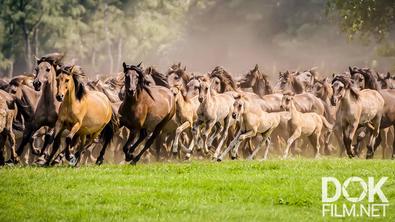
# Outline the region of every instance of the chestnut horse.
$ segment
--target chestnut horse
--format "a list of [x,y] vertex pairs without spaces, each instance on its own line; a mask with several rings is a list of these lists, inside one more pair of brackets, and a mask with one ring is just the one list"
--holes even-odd
[[[161,86],[149,86],[148,82],[145,77],[144,72],[141,68],[141,62],[138,66],[123,64],[123,69],[125,77],[125,97],[119,109],[120,121],[121,126],[127,127],[130,131],[129,137],[123,149],[126,161],[131,161],[131,164],[135,164],[139,161],[141,157],[149,148],[160,133],[165,125],[172,119],[175,113],[175,100],[172,92],[168,88]],[[138,155],[134,157],[133,152],[138,146],[152,131],[152,135],[151,135]],[[131,146],[136,133],[139,133],[139,139]]]

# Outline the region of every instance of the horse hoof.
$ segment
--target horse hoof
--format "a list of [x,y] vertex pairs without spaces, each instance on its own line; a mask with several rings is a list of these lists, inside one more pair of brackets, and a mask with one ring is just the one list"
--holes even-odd
[[96,161],[96,165],[100,165],[99,166],[103,164],[103,159],[99,158],[101,159],[97,159]]
[[135,166],[137,164],[137,160],[133,159],[132,159],[130,163],[131,165]]
[[222,162],[222,159],[221,158],[217,158],[217,162]]
[[35,148],[32,148],[32,154],[38,156],[40,155],[40,150]]
[[125,154],[125,161],[128,162],[132,160],[133,159],[133,155],[128,152]]
[[77,159],[74,155],[70,155],[70,159],[69,164],[71,166],[76,166],[77,163]]
[[232,161],[233,160],[236,160],[238,158],[235,156],[231,156]]

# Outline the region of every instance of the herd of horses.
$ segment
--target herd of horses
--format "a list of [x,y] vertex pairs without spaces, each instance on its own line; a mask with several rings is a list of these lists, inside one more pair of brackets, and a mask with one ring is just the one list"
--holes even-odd
[[34,74],[23,74],[10,79],[0,79],[0,165],[31,164],[42,166],[50,166],[67,162],[73,166],[94,161],[99,165],[105,161],[114,163],[125,162],[136,164],[140,159],[149,160],[153,155],[157,160],[203,158],[220,161],[226,158],[235,159],[239,158],[254,159],[263,147],[263,159],[267,159],[270,150],[279,154],[285,159],[292,155],[309,155],[307,147],[311,147],[315,158],[337,152],[342,156],[345,152],[349,158],[358,157],[365,153],[367,159],[372,158],[379,145],[383,148],[383,158],[392,138],[392,158],[395,158],[395,141],[394,137],[395,113],[395,79],[390,73],[384,74],[375,72],[368,68],[349,67],[347,71],[321,79],[315,68],[304,71],[280,72],[278,82],[272,86],[267,75],[260,71],[257,65],[236,81],[223,67],[218,66],[206,74],[189,73],[180,63],[172,65],[163,75],[153,67],[143,68],[142,64],[134,65],[122,64],[123,72],[112,76],[102,76],[95,80],[88,80],[80,66],[63,64],[63,54],[52,53],[37,59]]

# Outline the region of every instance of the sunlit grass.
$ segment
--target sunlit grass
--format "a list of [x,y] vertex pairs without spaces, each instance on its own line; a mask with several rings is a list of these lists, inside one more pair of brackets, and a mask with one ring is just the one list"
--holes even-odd
[[[207,162],[177,163],[158,163],[138,165],[134,167],[129,165],[117,165],[89,166],[77,168],[62,167],[46,168],[26,167],[0,168],[0,221],[40,220],[45,221],[61,220],[72,221],[88,220],[99,221],[118,220],[139,221],[248,221],[252,220],[261,221],[304,221],[331,220],[321,216],[321,176],[333,176],[342,181],[351,176],[358,176],[365,178],[372,176],[379,178],[384,175],[390,178],[382,189],[392,205],[395,199],[395,161],[385,160],[371,160],[326,159],[320,160],[296,159],[287,161],[273,160],[264,162],[252,161],[226,161],[221,163]],[[378,220],[390,221],[395,219],[395,206],[390,205],[387,217]],[[351,220],[360,221],[361,218],[346,218]]]

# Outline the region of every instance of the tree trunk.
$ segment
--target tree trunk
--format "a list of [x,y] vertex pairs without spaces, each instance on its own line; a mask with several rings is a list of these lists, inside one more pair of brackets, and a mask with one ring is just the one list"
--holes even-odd
[[120,38],[118,42],[118,49],[117,62],[116,64],[118,68],[117,67],[117,71],[120,70],[121,65],[119,65],[123,62],[121,61],[122,57],[122,38]]
[[32,65],[31,48],[31,44],[30,40],[29,35],[26,31],[24,34],[25,48],[25,62],[26,64],[27,72],[32,72]]
[[34,47],[34,52],[35,56],[37,56],[38,58],[39,54],[39,46],[38,35],[39,29],[37,28],[34,32],[34,42],[35,40],[34,44],[35,48]]
[[109,63],[110,65],[109,70],[109,74],[111,75],[113,72],[113,58],[111,44],[110,35],[108,27],[108,5],[109,4],[105,3],[104,14],[104,27],[106,35],[107,48],[107,52],[109,57]]

